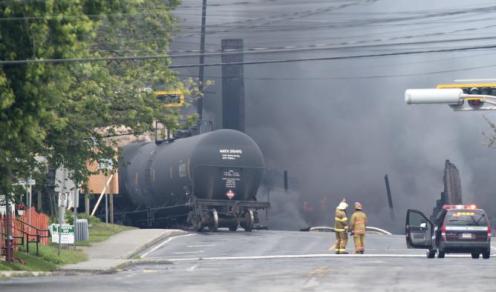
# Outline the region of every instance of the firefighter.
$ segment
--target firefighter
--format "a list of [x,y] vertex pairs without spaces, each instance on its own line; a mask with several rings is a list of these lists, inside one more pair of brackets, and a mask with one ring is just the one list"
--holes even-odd
[[335,215],[335,225],[336,243],[335,247],[336,251],[336,254],[347,254],[346,249],[347,242],[348,238],[347,234],[348,222],[347,216],[345,212],[348,206],[344,198],[337,207]]
[[360,202],[355,202],[355,210],[351,217],[350,222],[350,231],[353,237],[354,241],[355,249],[355,253],[360,254],[364,254],[364,239],[366,231],[367,216],[362,210],[362,206]]

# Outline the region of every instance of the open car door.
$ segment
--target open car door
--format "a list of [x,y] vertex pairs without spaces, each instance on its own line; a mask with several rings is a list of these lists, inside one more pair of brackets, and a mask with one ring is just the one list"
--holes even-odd
[[405,229],[407,248],[419,248],[432,249],[432,238],[434,230],[434,227],[432,223],[422,212],[415,210],[409,209],[407,212]]

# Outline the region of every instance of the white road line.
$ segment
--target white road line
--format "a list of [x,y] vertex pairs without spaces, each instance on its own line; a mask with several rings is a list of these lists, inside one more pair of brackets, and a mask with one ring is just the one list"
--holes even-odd
[[199,250],[197,251],[192,251],[176,252],[172,252],[175,254],[190,254],[201,253],[205,252],[203,250]]
[[379,249],[371,249],[367,248],[367,251],[406,251],[410,250],[406,248],[395,248]]
[[[256,256],[215,257],[209,257],[187,258],[171,258],[166,260],[174,262],[190,261],[205,260],[217,261],[232,260],[252,260],[275,259],[282,259],[305,258],[426,258],[426,254],[362,254],[349,254],[345,255],[331,254],[305,254],[303,255],[278,255]],[[447,257],[463,257],[460,255],[450,255]]]
[[216,245],[214,244],[200,244],[196,245],[187,245],[188,248],[192,248],[205,247],[212,247]]
[[159,244],[155,246],[148,251],[141,255],[140,258],[143,258],[154,252],[160,248],[174,239],[182,237],[185,237],[194,235],[196,235],[192,233],[190,234],[180,235],[171,237]]

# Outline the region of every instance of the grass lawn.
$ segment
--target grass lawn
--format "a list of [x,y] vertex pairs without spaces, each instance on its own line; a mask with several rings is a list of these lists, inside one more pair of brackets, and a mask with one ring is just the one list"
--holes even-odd
[[94,243],[100,242],[105,240],[111,236],[120,232],[127,230],[135,229],[136,228],[122,225],[110,224],[106,224],[102,222],[97,218],[91,217],[92,218],[87,218],[89,223],[90,236],[88,241],[81,241],[77,242],[77,245],[82,246],[88,246]]
[[39,271],[52,271],[61,265],[75,263],[86,260],[86,256],[81,249],[70,247],[61,248],[59,256],[58,253],[58,246],[54,244],[47,246],[40,246],[39,256],[36,256],[34,245],[31,245],[31,249],[29,254],[22,250],[15,253],[16,262],[12,263],[0,262],[0,270],[16,270]]
[[52,271],[63,265],[77,263],[86,260],[87,257],[81,249],[80,246],[91,246],[91,244],[102,241],[117,233],[127,230],[133,229],[133,227],[103,223],[98,219],[93,217],[88,219],[89,223],[90,239],[87,241],[80,241],[76,243],[76,247],[71,246],[60,249],[60,257],[58,254],[58,245],[54,244],[46,246],[40,246],[40,256],[36,256],[34,243],[30,245],[30,254],[26,253],[23,248],[18,252],[15,253],[16,261],[15,263],[7,263],[3,261],[0,261],[0,271],[11,270],[40,271]]

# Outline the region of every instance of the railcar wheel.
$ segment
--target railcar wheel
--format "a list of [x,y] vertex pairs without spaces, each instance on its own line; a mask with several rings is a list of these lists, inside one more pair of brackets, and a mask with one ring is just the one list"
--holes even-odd
[[198,221],[197,219],[193,225],[194,230],[198,232],[201,232],[202,231],[204,227],[201,221],[201,219],[198,219]]
[[193,214],[191,214],[188,221],[191,225],[193,230],[197,232],[201,232],[203,230],[203,226],[204,227],[200,216],[196,216]]
[[218,214],[216,210],[217,209],[212,209],[211,212],[209,227],[209,231],[214,232],[215,232],[218,230],[219,220]]
[[242,226],[246,232],[250,232],[253,230],[254,222],[254,214],[253,210],[250,209],[245,212],[243,220],[244,222]]

